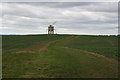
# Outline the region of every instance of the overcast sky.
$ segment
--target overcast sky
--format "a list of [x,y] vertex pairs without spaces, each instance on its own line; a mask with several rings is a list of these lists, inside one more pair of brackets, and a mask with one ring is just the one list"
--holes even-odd
[[55,28],[55,33],[60,34],[118,34],[118,3],[116,2],[28,2],[24,3],[20,2],[16,3],[10,2],[12,3],[4,3],[2,4],[3,12],[2,16],[0,16],[0,21],[4,21],[2,22],[2,26],[0,26],[0,29],[2,29],[2,34],[46,34],[48,25],[54,23],[52,22],[56,21]]

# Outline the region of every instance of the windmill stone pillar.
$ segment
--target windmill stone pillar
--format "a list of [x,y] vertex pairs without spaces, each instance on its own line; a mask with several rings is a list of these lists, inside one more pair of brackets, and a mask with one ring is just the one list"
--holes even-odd
[[54,26],[53,25],[49,25],[48,28],[48,34],[54,34]]

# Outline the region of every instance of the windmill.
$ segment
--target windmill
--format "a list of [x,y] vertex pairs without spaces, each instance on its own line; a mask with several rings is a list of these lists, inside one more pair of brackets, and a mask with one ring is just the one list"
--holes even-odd
[[48,34],[54,34],[54,30],[55,30],[53,25],[57,22],[53,22],[53,24],[49,25],[48,28]]

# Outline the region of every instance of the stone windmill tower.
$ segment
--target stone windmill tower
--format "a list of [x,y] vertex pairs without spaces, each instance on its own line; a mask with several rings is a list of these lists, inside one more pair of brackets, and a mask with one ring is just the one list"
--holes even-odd
[[54,24],[48,26],[48,34],[54,34],[54,26],[53,25],[57,22],[52,23]]

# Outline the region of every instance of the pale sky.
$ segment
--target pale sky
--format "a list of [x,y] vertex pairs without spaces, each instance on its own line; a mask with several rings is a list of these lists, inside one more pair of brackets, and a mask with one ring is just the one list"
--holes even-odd
[[0,29],[2,29],[2,33],[0,33],[1,34],[46,34],[48,25],[53,23],[54,21],[58,22],[55,24],[55,33],[60,34],[93,34],[91,35],[96,34],[118,34],[118,3],[116,2],[5,2],[7,3],[2,3],[2,16],[0,16],[0,21],[2,21],[2,26],[0,26]]

